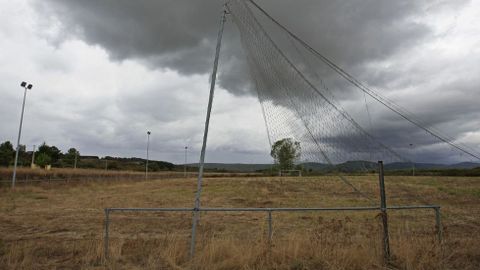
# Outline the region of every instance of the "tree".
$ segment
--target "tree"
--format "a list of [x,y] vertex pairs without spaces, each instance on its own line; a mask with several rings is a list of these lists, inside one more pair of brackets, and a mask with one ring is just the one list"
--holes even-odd
[[54,163],[58,161],[58,160],[61,156],[62,155],[60,150],[57,147],[48,145],[44,142],[38,149],[37,154],[38,152],[38,155],[42,154],[42,153],[48,156],[51,163]]
[[55,146],[51,146],[50,149],[50,155],[52,160],[52,164],[53,163],[57,162],[62,156],[62,153],[60,149],[59,149]]
[[18,165],[19,166],[24,166],[30,164],[31,160],[31,155],[27,153],[27,149],[26,145],[24,145],[20,144],[19,147]]
[[75,158],[80,156],[80,153],[74,148],[70,148],[65,155],[64,154],[63,160],[67,162],[67,164],[71,165],[73,167],[75,160]]
[[286,170],[293,169],[296,161],[300,158],[301,152],[300,142],[295,141],[291,138],[285,138],[275,142],[272,146],[271,155],[274,159],[275,163],[278,165],[280,170]]
[[43,152],[38,154],[35,159],[36,159],[35,163],[41,167],[43,167],[47,165],[51,164],[51,157],[47,154]]
[[10,141],[3,142],[5,143],[0,144],[0,166],[9,166],[13,160],[14,158],[15,151]]

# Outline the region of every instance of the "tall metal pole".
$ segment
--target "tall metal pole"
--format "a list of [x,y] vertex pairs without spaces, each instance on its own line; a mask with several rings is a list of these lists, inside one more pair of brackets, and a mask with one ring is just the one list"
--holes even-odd
[[207,110],[204,133],[199,165],[199,170],[197,182],[197,190],[195,198],[195,202],[193,218],[192,227],[192,233],[190,251],[190,257],[193,258],[195,252],[196,234],[196,230],[199,218],[200,200],[202,188],[205,155],[208,133],[210,117],[213,99],[216,80],[217,69],[222,37],[225,23],[226,19],[227,9],[226,5],[224,5],[224,9],[222,13],[220,23],[217,40],[215,56],[211,78],[211,82]]
[[146,159],[145,176],[145,180],[148,180],[148,171],[149,155],[149,137],[151,133],[150,131],[147,131],[147,144]]
[[35,153],[36,145],[33,145],[32,157],[31,164],[31,168],[35,168],[34,167]]
[[186,179],[187,175],[187,154],[188,146],[185,146],[184,161],[184,176]]
[[385,187],[384,180],[384,172],[383,163],[382,161],[378,161],[379,167],[379,185],[380,189],[381,209],[381,214],[383,229],[383,242],[382,240],[384,251],[384,256],[385,262],[388,262],[390,255],[389,237],[388,226],[387,208],[386,203]]
[[18,159],[20,147],[20,141],[22,128],[24,112],[26,97],[27,92],[27,88],[30,89],[32,88],[31,84],[27,85],[24,81],[21,85],[24,89],[24,94],[22,106],[21,116],[17,141],[16,151],[14,163],[14,167],[12,179],[12,188],[15,188],[16,176],[16,174]]

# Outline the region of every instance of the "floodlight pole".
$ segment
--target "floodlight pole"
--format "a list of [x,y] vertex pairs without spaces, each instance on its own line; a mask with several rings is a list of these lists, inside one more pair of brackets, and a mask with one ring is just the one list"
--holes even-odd
[[148,171],[149,155],[149,139],[151,132],[149,131],[147,131],[147,142],[146,159],[145,176],[145,180],[148,180]]
[[184,176],[186,179],[187,175],[187,156],[188,146],[185,146],[184,161]]
[[17,141],[16,152],[15,157],[13,174],[12,179],[12,189],[15,188],[16,176],[16,172],[20,147],[20,141],[22,128],[24,112],[26,97],[27,93],[27,89],[31,89],[33,87],[32,84],[27,84],[26,82],[22,82],[20,86],[24,88],[24,94],[22,106],[21,116]]
[[217,69],[222,37],[227,13],[227,7],[225,3],[221,17],[217,40],[215,56],[211,78],[211,82],[207,110],[204,133],[199,165],[199,170],[197,182],[197,190],[195,198],[194,215],[193,213],[192,230],[190,252],[190,258],[193,258],[195,253],[196,234],[196,230],[199,218],[200,200],[201,195],[204,166],[205,155],[208,133],[210,117],[213,99],[216,80]]

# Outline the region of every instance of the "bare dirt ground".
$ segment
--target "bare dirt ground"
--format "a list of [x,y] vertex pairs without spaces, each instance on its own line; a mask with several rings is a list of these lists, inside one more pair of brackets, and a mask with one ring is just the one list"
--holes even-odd
[[[13,191],[6,187],[0,189],[0,269],[383,269],[381,237],[382,229],[378,211],[362,212],[273,213],[273,243],[268,243],[266,214],[241,212],[229,213],[202,213],[196,255],[193,260],[189,260],[188,253],[192,217],[190,213],[111,213],[110,255],[107,261],[103,256],[104,207],[192,207],[196,184],[194,178],[147,181],[78,182],[20,185]],[[480,269],[480,178],[390,176],[386,178],[387,205],[441,204],[444,233],[443,241],[440,245],[437,238],[434,210],[421,210],[389,211],[392,257],[388,267],[392,269]],[[373,198],[373,202],[364,199],[334,176],[314,177],[270,178],[264,177],[214,178],[206,179],[202,196],[202,207],[322,207],[378,205],[377,175],[348,177],[360,188]]]

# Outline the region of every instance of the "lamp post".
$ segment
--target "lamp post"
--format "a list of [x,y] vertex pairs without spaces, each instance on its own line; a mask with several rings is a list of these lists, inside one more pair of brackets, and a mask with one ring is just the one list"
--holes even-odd
[[20,86],[24,88],[24,94],[22,106],[21,116],[17,141],[16,151],[14,164],[14,168],[12,180],[12,188],[15,188],[16,174],[18,159],[20,147],[21,129],[22,131],[23,118],[25,105],[27,90],[32,89],[33,85],[31,84],[27,84],[26,82],[22,82]]
[[185,146],[184,161],[184,176],[186,179],[187,175],[187,154],[188,146]]
[[147,144],[146,159],[145,176],[145,180],[148,180],[148,170],[149,154],[149,139],[151,132],[149,131],[147,131]]

